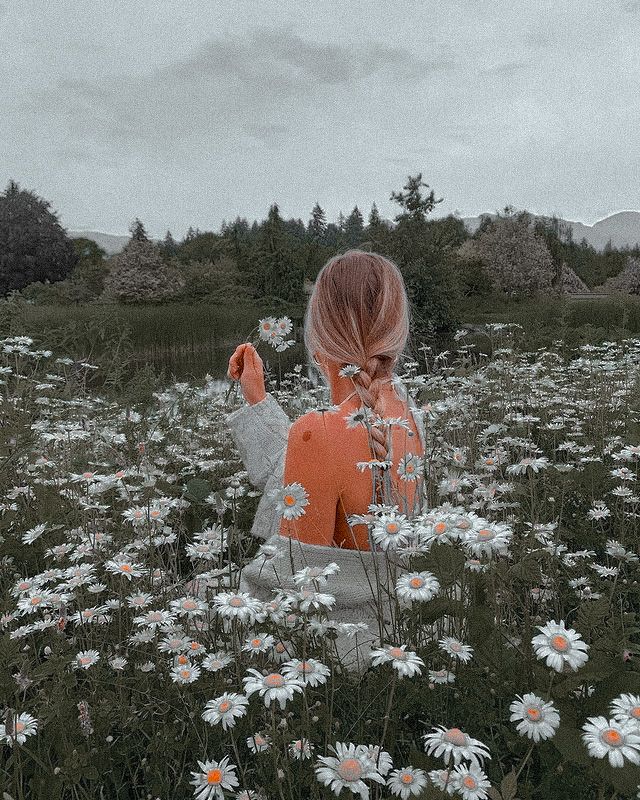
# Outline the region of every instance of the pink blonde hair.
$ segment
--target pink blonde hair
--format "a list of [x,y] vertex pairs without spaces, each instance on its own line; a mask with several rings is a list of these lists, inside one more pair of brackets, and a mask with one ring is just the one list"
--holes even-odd
[[[390,378],[397,358],[405,349],[409,333],[410,314],[405,285],[400,271],[394,262],[380,254],[353,249],[330,258],[320,270],[306,309],[304,323],[304,341],[309,354],[319,353],[325,358],[339,363],[341,367],[350,364],[357,365],[361,370],[352,377],[354,387],[364,406],[379,414],[377,406],[383,379]],[[375,459],[385,460],[388,454],[385,434],[379,427],[372,427],[370,431]]]

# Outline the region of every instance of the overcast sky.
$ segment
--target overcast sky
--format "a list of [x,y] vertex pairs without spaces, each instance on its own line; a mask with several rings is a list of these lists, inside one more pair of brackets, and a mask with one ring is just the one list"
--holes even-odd
[[285,217],[307,217],[317,199],[330,220],[358,205],[366,216],[374,200],[388,219],[398,212],[389,195],[418,172],[443,200],[436,215],[493,212],[508,205],[590,223],[617,211],[640,208],[640,0],[520,0],[396,0],[392,3],[321,0],[135,0],[0,0],[0,190],[11,178],[49,200],[66,228],[124,233],[137,215],[153,236],[183,236],[189,225],[210,231],[238,215],[262,220],[274,200]]

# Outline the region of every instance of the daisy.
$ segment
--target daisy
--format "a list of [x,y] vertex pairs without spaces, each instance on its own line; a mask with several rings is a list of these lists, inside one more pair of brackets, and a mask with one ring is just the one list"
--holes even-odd
[[401,480],[408,481],[414,481],[422,474],[423,468],[423,460],[415,454],[411,453],[404,456],[400,461],[397,468],[398,474]]
[[455,683],[455,674],[452,672],[445,669],[440,670],[429,670],[429,679],[431,683],[438,684]]
[[368,757],[375,765],[382,776],[386,776],[389,771],[393,766],[392,759],[389,753],[381,749],[379,745],[358,745],[356,748],[356,754]]
[[362,800],[369,800],[369,789],[363,780],[371,780],[384,784],[385,782],[372,761],[363,754],[358,754],[355,744],[336,743],[335,747],[329,746],[336,756],[320,756],[315,771],[318,781],[325,786],[329,786],[337,796],[343,788],[347,788],[354,794],[359,794]]
[[6,727],[5,723],[0,724],[0,741],[4,740],[11,747],[16,740],[20,744],[24,744],[27,736],[34,735],[37,731],[38,722],[36,718],[26,712],[22,712],[14,721],[12,733],[7,733]]
[[208,701],[202,714],[202,719],[213,725],[221,722],[224,730],[235,726],[237,718],[244,716],[247,712],[248,701],[245,696],[237,693],[226,693],[213,700]]
[[443,756],[446,764],[453,758],[454,765],[459,764],[462,759],[468,760],[474,764],[478,764],[485,758],[491,758],[487,746],[478,740],[474,739],[457,728],[448,729],[443,726],[439,726],[431,733],[423,735],[425,742],[425,751],[436,758]]
[[294,583],[299,587],[312,582],[318,585],[318,587],[324,587],[327,583],[327,578],[331,575],[337,574],[341,569],[334,561],[323,567],[306,567],[296,572],[293,576]]
[[98,651],[94,650],[79,651],[75,658],[75,668],[80,668],[87,669],[96,663],[100,658]]
[[278,701],[282,710],[284,710],[287,700],[293,700],[295,692],[303,693],[303,686],[298,679],[275,672],[263,675],[251,667],[248,671],[250,674],[243,678],[247,697],[257,691],[264,700],[266,708],[274,700]]
[[149,629],[154,632],[158,626],[165,627],[174,623],[174,616],[168,610],[162,609],[154,609],[156,610],[151,610],[142,615],[134,617],[133,621],[137,626],[150,628]]
[[546,658],[546,665],[561,673],[566,664],[574,671],[585,664],[588,659],[587,651],[590,646],[583,642],[580,635],[574,629],[566,629],[563,621],[557,623],[552,619],[546,626],[536,626],[542,632],[531,639],[537,658],[541,660]]
[[143,608],[149,605],[153,600],[153,595],[148,593],[140,592],[142,593],[133,594],[126,597],[128,607],[137,608]]
[[200,616],[208,609],[207,603],[197,598],[190,596],[185,596],[171,601],[170,605],[173,611],[179,615],[185,615],[189,617]]
[[343,417],[345,421],[347,429],[355,429],[361,427],[366,427],[373,424],[375,417],[374,413],[365,406],[361,406]]
[[401,575],[396,582],[396,593],[401,599],[409,601],[428,601],[434,598],[440,590],[440,584],[436,577],[430,572],[426,571],[421,572],[407,573]]
[[177,635],[176,634],[167,637],[158,643],[158,648],[161,652],[165,652],[173,654],[186,651],[189,647],[189,638],[183,635]]
[[510,706],[511,715],[510,722],[518,721],[517,729],[520,734],[526,736],[536,742],[548,739],[554,736],[560,723],[560,716],[552,702],[547,702],[533,693],[528,693],[521,696],[517,695],[518,700],[513,701]]
[[634,722],[640,730],[640,695],[625,694],[621,694],[611,702],[611,711],[614,718],[620,722]]
[[313,687],[326,683],[327,678],[330,674],[329,668],[320,662],[312,658],[305,659],[307,660],[293,659],[285,662],[282,666],[282,673],[288,678],[296,678],[300,683],[309,685]]
[[461,765],[454,768],[451,777],[456,793],[460,794],[463,800],[484,800],[488,797],[487,790],[491,785],[483,771],[476,765],[465,766]]
[[277,322],[275,317],[270,316],[259,320],[258,330],[259,336],[261,340],[268,343],[272,340],[274,333],[277,335]]
[[297,760],[301,760],[311,758],[312,752],[314,750],[314,746],[306,739],[299,739],[290,743],[289,748],[289,752],[292,757]]
[[374,542],[384,550],[401,546],[406,546],[414,535],[413,526],[404,514],[383,514],[373,522],[372,535]]
[[275,642],[275,638],[271,635],[266,633],[259,633],[246,639],[242,647],[243,651],[253,654],[261,653],[265,652],[271,648]]
[[247,738],[246,743],[250,750],[255,754],[268,751],[271,744],[271,740],[269,736],[258,732]]
[[194,795],[197,800],[224,800],[224,790],[231,790],[239,785],[235,772],[237,767],[228,761],[228,756],[224,756],[220,761],[197,761],[201,772],[192,772],[193,779],[189,782],[195,786]]
[[213,672],[219,671],[233,662],[233,659],[231,655],[222,651],[216,652],[206,656],[202,663],[202,667],[208,671]]
[[473,653],[471,646],[467,645],[452,637],[445,637],[439,641],[440,648],[453,657],[465,663],[469,662],[471,660]]
[[109,571],[115,574],[119,574],[125,577],[130,581],[134,577],[140,577],[142,574],[142,565],[136,563],[128,559],[120,557],[117,557],[112,560],[107,561],[105,564],[105,568]]
[[371,650],[370,656],[372,660],[372,666],[377,666],[383,663],[389,662],[397,671],[401,679],[406,676],[411,677],[422,674],[420,667],[425,666],[424,662],[415,652],[406,650],[407,645],[397,646],[388,645],[381,648],[375,648]]
[[582,737],[588,749],[590,755],[599,758],[607,756],[612,767],[623,767],[625,758],[635,765],[640,765],[640,734],[635,723],[609,720],[602,716],[589,717],[587,722],[581,727],[585,732]]
[[302,613],[308,613],[311,609],[315,610],[323,608],[331,609],[335,603],[336,599],[333,595],[318,592],[308,588],[303,588],[293,595],[294,599]]
[[304,508],[308,503],[308,494],[302,485],[298,481],[284,486],[275,492],[276,503],[276,507],[281,516],[289,520],[298,518],[306,513]]
[[454,780],[452,770],[442,769],[444,770],[433,770],[428,773],[429,778],[435,787],[451,795],[456,791],[457,781]]
[[173,682],[181,684],[189,684],[195,682],[201,674],[201,670],[197,665],[185,664],[178,664],[172,669],[170,674]]
[[407,800],[412,795],[420,795],[428,782],[426,774],[423,770],[409,766],[404,768],[393,770],[390,774],[387,780],[387,786],[394,796],[400,797],[403,800]]
[[353,364],[347,364],[339,370],[339,375],[343,377],[351,377],[359,373],[362,369],[358,366]]
[[226,619],[235,618],[239,619],[241,622],[251,624],[255,623],[259,616],[263,616],[263,603],[255,598],[244,592],[230,593],[222,592],[214,597],[213,600],[219,615]]
[[472,529],[467,535],[463,542],[464,547],[473,555],[477,557],[484,555],[490,557],[494,554],[504,554],[508,552],[508,546],[513,536],[511,529],[504,523],[497,522],[495,523],[487,523],[481,527]]
[[113,658],[109,661],[109,665],[115,670],[121,671],[125,668],[127,663],[127,659],[123,657],[118,656]]

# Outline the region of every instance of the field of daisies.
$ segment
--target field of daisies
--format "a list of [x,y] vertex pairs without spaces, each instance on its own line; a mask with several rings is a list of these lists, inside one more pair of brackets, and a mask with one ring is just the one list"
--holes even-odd
[[[383,627],[364,670],[354,672],[341,663],[339,642],[358,637],[360,625],[332,621],[332,583],[340,579],[335,564],[300,571],[267,602],[240,591],[240,573],[248,560],[273,558],[273,549],[249,535],[260,492],[251,486],[225,424],[225,416],[242,402],[237,389],[213,378],[159,388],[150,404],[135,407],[83,389],[79,373],[93,370],[27,336],[0,339],[0,781],[4,800],[319,800],[327,798],[509,800],[619,800],[640,796],[640,488],[640,339],[582,347],[567,357],[553,348],[526,353],[517,349],[517,326],[487,325],[492,355],[482,358],[461,330],[456,350],[439,354],[422,347],[420,361],[404,363],[399,377],[424,412],[427,453],[418,466],[425,476],[426,498],[424,512],[408,521],[392,506],[370,507],[371,543],[405,566],[392,588],[393,620]],[[291,418],[330,402],[300,365],[267,387]],[[288,346],[278,335],[262,348]]]

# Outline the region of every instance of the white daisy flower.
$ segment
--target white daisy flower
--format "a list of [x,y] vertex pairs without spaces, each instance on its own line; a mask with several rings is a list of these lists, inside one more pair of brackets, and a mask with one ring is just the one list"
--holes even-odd
[[275,638],[271,635],[263,632],[247,638],[242,647],[242,651],[254,654],[259,653],[263,653],[270,649],[275,644]]
[[258,732],[247,738],[246,742],[249,749],[255,754],[268,751],[271,744],[271,738],[266,734]]
[[181,634],[175,634],[166,637],[158,643],[158,649],[162,652],[173,654],[184,652],[189,648],[190,641],[189,638]]
[[137,608],[143,608],[147,606],[152,602],[154,598],[152,594],[141,592],[142,593],[133,594],[126,597],[128,607]]
[[376,768],[374,763],[363,754],[359,753],[355,744],[336,743],[335,747],[329,746],[336,756],[320,756],[315,771],[318,781],[325,786],[329,786],[337,796],[343,788],[347,788],[354,794],[359,794],[362,800],[369,800],[369,789],[363,781],[371,780],[384,784],[384,779]]
[[173,611],[179,615],[184,615],[188,617],[200,616],[204,614],[209,608],[206,602],[192,596],[184,596],[171,601],[170,606]]
[[457,785],[457,781],[454,779],[452,770],[444,769],[442,770],[433,770],[428,773],[429,778],[435,787],[451,795],[455,793]]
[[429,670],[429,679],[431,683],[440,684],[455,683],[455,674],[451,671],[444,669],[439,670]]
[[351,377],[359,373],[362,369],[358,366],[353,364],[347,364],[339,370],[339,375],[343,377]]
[[360,427],[367,427],[373,424],[375,417],[374,413],[368,408],[364,406],[361,406],[343,417],[345,421],[347,429],[356,429]]
[[620,722],[625,722],[627,721],[635,723],[640,730],[640,695],[635,695],[628,693],[623,693],[613,700],[610,706],[613,717]]
[[481,527],[475,528],[468,532],[463,542],[464,547],[473,555],[477,557],[484,555],[489,557],[496,554],[506,554],[508,551],[508,547],[514,535],[511,530],[505,523],[496,522],[492,523],[487,523]]
[[87,650],[85,651],[81,651],[76,654],[74,665],[75,668],[80,668],[87,669],[96,663],[100,658],[100,654],[95,650]]
[[403,800],[407,800],[413,795],[420,795],[428,782],[426,774],[422,769],[410,766],[400,769],[393,770],[387,780],[387,786],[394,796],[400,797]]
[[6,728],[6,723],[0,724],[0,740],[11,746],[17,741],[18,744],[24,744],[27,737],[33,735],[37,732],[38,722],[36,718],[26,712],[22,712],[13,723],[13,730],[8,734]]
[[413,524],[407,519],[406,515],[392,513],[390,514],[383,514],[373,522],[371,535],[375,543],[381,547],[384,551],[401,546],[406,546],[414,536]]
[[108,560],[105,564],[105,568],[114,574],[118,574],[127,578],[130,582],[133,577],[140,577],[143,573],[141,565],[123,557],[117,557],[112,560]]
[[290,743],[289,750],[291,757],[297,760],[301,760],[311,758],[312,753],[315,748],[307,739],[299,739]]
[[436,577],[430,572],[426,571],[401,574],[396,583],[396,593],[401,599],[409,601],[428,601],[434,598],[440,590],[440,584]]
[[218,762],[213,760],[197,762],[201,772],[192,772],[193,779],[189,782],[195,786],[194,794],[195,800],[224,800],[224,790],[232,790],[240,784],[234,771],[238,768],[229,762],[227,755]]
[[397,469],[400,479],[406,481],[415,481],[422,473],[424,464],[423,459],[416,454],[410,453],[400,459]]
[[485,800],[488,796],[487,790],[491,785],[483,771],[477,766],[472,764],[471,766],[461,765],[454,767],[451,777],[457,793],[465,800]]
[[287,519],[296,519],[305,514],[304,508],[308,503],[308,494],[302,485],[298,481],[284,486],[275,491],[276,507],[281,516]]
[[307,684],[313,687],[326,683],[327,677],[330,677],[330,670],[327,666],[313,658],[307,658],[306,660],[292,659],[282,664],[282,673],[288,678],[294,678],[303,684]]
[[304,587],[293,595],[294,600],[301,612],[308,613],[311,609],[315,610],[323,608],[331,609],[335,603],[336,599],[333,595],[325,593],[318,592],[310,588]]
[[266,707],[273,701],[277,701],[280,706],[283,711],[287,701],[293,699],[295,692],[303,693],[303,686],[297,678],[286,676],[278,672],[272,672],[264,676],[255,669],[250,668],[247,676],[243,678],[246,696],[249,696],[257,691],[263,699]]
[[248,701],[245,696],[237,693],[226,693],[213,700],[208,701],[202,714],[202,719],[212,725],[222,722],[222,728],[225,730],[235,726],[237,718],[244,716],[247,712]]
[[469,662],[472,658],[473,654],[473,650],[471,646],[465,644],[453,637],[445,637],[439,641],[440,648],[451,656],[465,663]]
[[545,659],[548,666],[560,673],[567,664],[574,671],[585,664],[588,659],[587,651],[589,647],[575,630],[565,628],[564,621],[556,622],[552,620],[544,626],[537,626],[541,633],[533,637],[532,642],[536,656],[540,660]]
[[406,650],[407,645],[397,646],[387,645],[381,648],[375,648],[371,650],[370,656],[372,660],[372,666],[377,666],[383,663],[390,663],[397,671],[401,679],[406,676],[411,677],[422,674],[420,667],[425,666],[424,662],[415,652]]
[[202,667],[206,670],[211,672],[215,672],[219,671],[233,662],[233,659],[231,655],[222,651],[217,651],[217,652],[207,655],[202,663]]
[[296,585],[301,586],[312,582],[318,585],[319,588],[327,584],[327,578],[331,575],[337,574],[341,569],[335,562],[331,562],[324,567],[306,567],[296,572],[293,576],[293,580]]
[[585,732],[582,737],[591,756],[599,758],[608,757],[610,765],[614,767],[623,767],[625,759],[636,765],[640,765],[640,733],[635,723],[609,720],[602,716],[589,717],[587,722],[581,727]]
[[128,662],[126,658],[118,656],[116,656],[109,661],[109,665],[115,670],[120,671],[124,670]]
[[554,736],[560,723],[560,716],[552,702],[547,702],[533,693],[527,693],[522,696],[518,695],[516,700],[511,703],[510,708],[511,713],[510,722],[518,721],[516,728],[520,734],[526,736],[536,742],[548,739]]
[[437,726],[432,733],[423,735],[425,742],[425,751],[436,758],[442,756],[447,765],[452,758],[454,765],[459,764],[463,758],[477,765],[485,758],[491,759],[487,746],[457,728],[448,729],[443,726]]
[[389,753],[381,749],[379,745],[365,745],[361,744],[356,746],[356,753],[364,755],[372,761],[382,776],[386,776],[392,767],[393,765],[392,759]]
[[197,680],[201,673],[200,667],[192,664],[178,664],[171,670],[170,675],[173,682],[181,684],[189,684],[194,682]]
[[260,339],[265,342],[270,343],[274,334],[278,335],[277,322],[275,317],[270,316],[259,320],[258,329]]
[[216,595],[213,599],[217,611],[219,615],[226,619],[237,618],[243,623],[254,624],[259,618],[261,622],[265,617],[264,607],[262,602],[244,592],[231,593],[223,592]]

